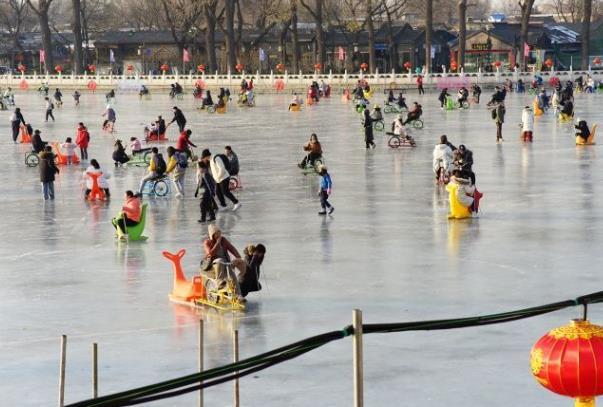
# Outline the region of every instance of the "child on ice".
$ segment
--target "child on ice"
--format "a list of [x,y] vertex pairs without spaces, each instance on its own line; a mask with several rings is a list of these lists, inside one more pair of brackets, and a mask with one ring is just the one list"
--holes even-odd
[[334,208],[328,201],[332,191],[332,183],[331,178],[327,171],[327,167],[322,165],[319,172],[320,178],[320,185],[318,194],[320,197],[322,211],[318,212],[319,215],[327,215],[327,207],[328,209],[328,215],[334,212]]

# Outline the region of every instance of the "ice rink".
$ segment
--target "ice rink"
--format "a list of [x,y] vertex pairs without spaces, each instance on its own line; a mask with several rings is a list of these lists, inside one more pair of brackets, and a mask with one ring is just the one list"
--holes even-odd
[[[441,111],[434,92],[421,97],[410,91],[406,102],[420,101],[424,108],[425,129],[413,132],[418,148],[390,150],[386,137],[376,132],[377,149],[366,152],[358,115],[337,96],[296,113],[286,111],[290,94],[258,95],[256,109],[230,108],[225,116],[195,111],[192,96],[176,102],[158,94],[141,103],[135,95],[117,94],[117,137],[123,140],[142,135],[142,123],[150,123],[158,113],[171,120],[171,105],[183,106],[196,144],[217,153],[230,144],[240,157],[243,188],[238,194],[243,207],[236,213],[220,210],[217,223],[241,252],[246,243],[263,242],[268,249],[262,271],[264,290],[249,296],[248,312],[235,315],[174,305],[167,300],[172,284],[171,265],[160,253],[185,248],[184,268],[189,278],[198,268],[207,227],[198,225],[199,201],[193,197],[194,172],[188,167],[186,199],[150,199],[146,243],[116,243],[110,220],[121,208],[124,190],[136,188],[146,169],[133,167],[113,169],[111,158],[113,136],[101,132],[104,94],[85,94],[78,109],[66,90],[64,108],[55,110],[56,123],[43,123],[44,101],[32,92],[15,96],[26,120],[42,131],[43,140],[62,140],[75,134],[77,122],[84,121],[92,133],[89,155],[112,173],[110,203],[87,204],[82,198],[82,166],[63,168],[55,185],[57,200],[44,203],[37,169],[24,166],[25,145],[12,144],[8,111],[0,112],[0,161],[5,174],[0,185],[0,210],[2,214],[0,308],[0,406],[39,406],[57,403],[60,334],[68,335],[66,403],[91,397],[91,343],[99,343],[100,395],[189,374],[196,370],[198,318],[205,319],[206,368],[231,362],[231,329],[239,328],[242,359],[321,332],[340,329],[351,322],[352,308],[363,309],[365,323],[409,321],[493,313],[558,301],[600,290],[603,236],[603,154],[598,146],[576,148],[571,125],[559,125],[551,113],[536,119],[533,146],[519,143],[520,110],[532,96],[509,94],[503,144],[495,144],[495,126],[484,104],[492,92],[485,89],[482,104],[465,111]],[[582,314],[579,308],[509,324],[448,331],[369,335],[365,337],[365,400],[367,406],[568,406],[572,401],[543,390],[530,375],[529,354],[532,344],[549,330]],[[349,338],[241,380],[241,404],[247,406],[352,406],[352,346]],[[480,219],[448,222],[446,192],[432,183],[431,152],[441,133],[473,150],[478,187],[484,194]],[[332,202],[336,208],[332,217],[318,217],[317,177],[302,175],[296,165],[303,156],[302,145],[313,131],[318,134],[334,184]],[[577,94],[576,116],[603,124],[602,95]],[[207,406],[231,406],[231,384],[225,384],[205,391]],[[153,404],[164,406],[192,406],[197,397],[191,394]],[[593,306],[589,312],[594,323],[603,321],[601,307]],[[176,125],[169,128],[169,140],[176,141]]]

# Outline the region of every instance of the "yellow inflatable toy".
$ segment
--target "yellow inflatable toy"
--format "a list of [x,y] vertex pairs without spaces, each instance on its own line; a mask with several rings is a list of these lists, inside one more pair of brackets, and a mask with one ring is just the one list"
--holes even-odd
[[371,89],[370,91],[366,92],[368,91],[363,91],[364,96],[367,100],[371,98],[373,96],[373,92]]
[[296,112],[300,111],[301,109],[301,105],[294,104],[296,105],[291,104],[289,107],[289,111]]
[[533,106],[534,116],[540,116],[544,114],[544,111],[539,108],[539,106],[537,98],[535,98],[533,102]]
[[582,137],[576,137],[576,145],[594,145],[595,143],[595,135],[597,127],[596,123],[592,128],[591,133],[587,140],[583,141]]
[[455,183],[451,182],[446,185],[446,189],[449,193],[450,212],[447,219],[460,219],[471,218],[471,213],[468,207],[463,206],[459,200],[458,201],[457,192],[459,185]]

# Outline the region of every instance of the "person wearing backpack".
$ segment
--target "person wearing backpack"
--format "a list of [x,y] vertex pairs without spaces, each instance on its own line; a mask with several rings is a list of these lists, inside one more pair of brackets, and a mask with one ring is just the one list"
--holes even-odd
[[149,173],[141,180],[139,190],[139,196],[142,197],[144,188],[147,182],[151,181],[155,179],[159,178],[164,175],[167,169],[167,165],[161,154],[158,151],[158,147],[153,147],[151,150],[151,158],[148,169]]
[[166,171],[166,174],[172,174],[173,178],[172,179],[176,188],[177,192],[175,196],[178,198],[184,197],[184,180],[186,169],[188,165],[188,159],[185,153],[176,150],[174,147],[171,146],[167,148],[168,159]]
[[200,159],[209,165],[212,175],[217,185],[217,196],[221,206],[226,207],[225,197],[232,201],[234,205],[232,209],[234,212],[242,206],[230,191],[229,186],[230,177],[229,168],[230,167],[228,158],[223,154],[219,154],[213,157],[209,149],[204,149]]

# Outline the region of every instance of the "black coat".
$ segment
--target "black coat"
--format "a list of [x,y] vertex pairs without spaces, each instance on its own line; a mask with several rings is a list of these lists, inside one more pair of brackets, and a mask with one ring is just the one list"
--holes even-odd
[[180,109],[178,109],[174,112],[174,116],[171,122],[175,122],[180,125],[180,124],[184,124],[186,123],[186,119],[184,115]]
[[40,154],[39,170],[40,174],[40,181],[44,183],[51,182],[55,181],[55,174],[59,174],[59,170],[55,164],[54,159],[54,154],[52,153],[44,152]]
[[250,292],[260,291],[262,287],[259,281],[260,273],[260,264],[258,264],[257,258],[250,256],[246,253],[245,258],[246,267],[244,272],[239,275],[238,280],[240,287],[242,296],[246,296]]
[[38,153],[42,152],[46,144],[47,143],[43,142],[39,134],[34,134],[32,137],[32,148],[34,152]]

